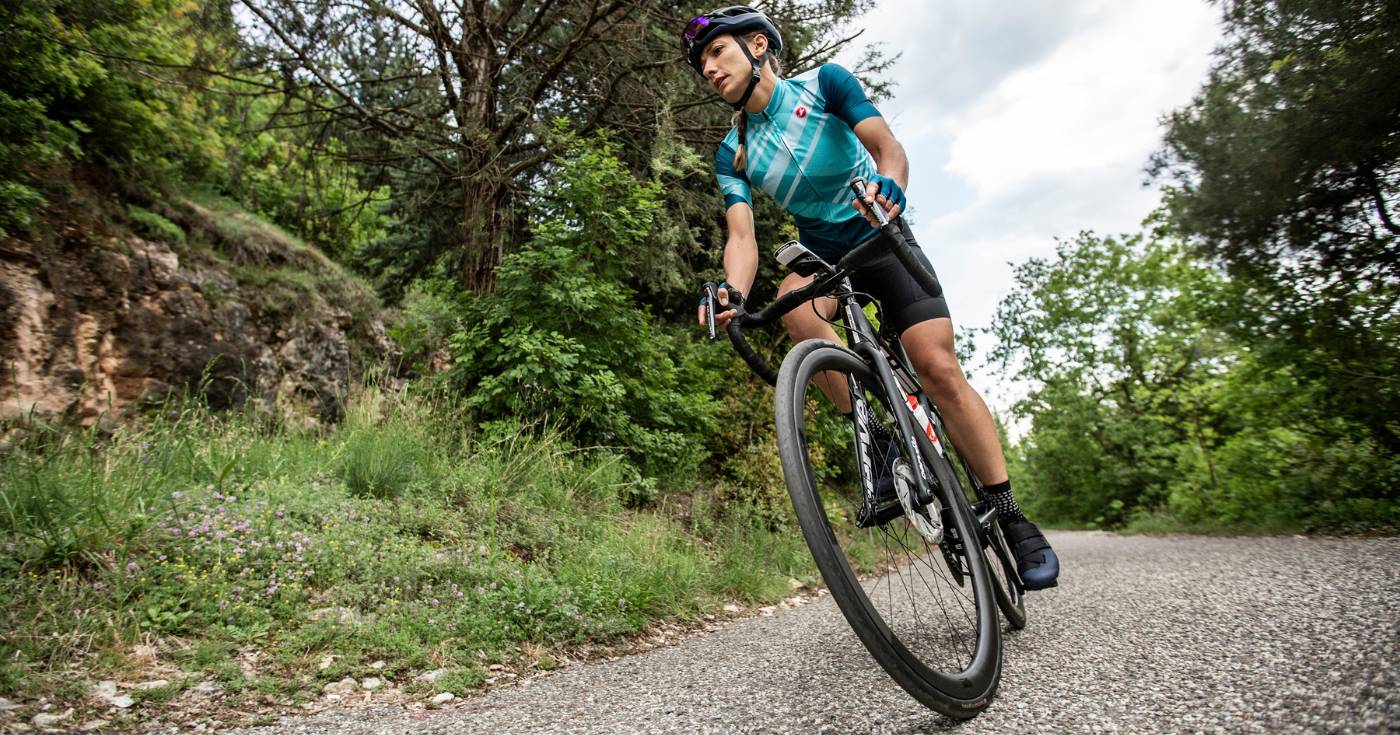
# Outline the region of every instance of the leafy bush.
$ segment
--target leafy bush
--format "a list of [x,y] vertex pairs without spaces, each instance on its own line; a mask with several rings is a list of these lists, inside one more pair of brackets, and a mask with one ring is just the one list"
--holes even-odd
[[1029,514],[1048,522],[1163,529],[1173,522],[1192,528],[1352,530],[1395,527],[1400,507],[1400,461],[1356,420],[1328,413],[1319,384],[1299,379],[1292,369],[1280,368],[1238,342],[1213,321],[1232,301],[1236,285],[1176,243],[1131,238],[1122,240],[1085,234],[1061,245],[1056,261],[1035,259],[1016,268],[1018,286],[999,307],[995,330],[1002,341],[998,354],[1033,383],[1032,391],[1016,408],[1032,423],[1016,454],[1024,473],[1016,481]]
[[200,178],[217,168],[224,144],[217,128],[203,123],[200,103],[188,85],[160,84],[138,62],[150,62],[162,68],[190,62],[199,44],[187,31],[204,20],[198,9],[164,0],[37,0],[19,4],[0,32],[0,76],[6,83],[0,94],[0,231],[27,226],[34,211],[66,176],[54,175],[79,158],[105,165],[118,173],[123,185],[136,191],[172,177]]
[[[360,185],[357,169],[340,158],[345,151],[336,141],[320,147],[263,132],[229,150],[235,162],[229,173],[229,191],[243,204],[316,246],[341,263],[348,263],[356,252],[368,243],[384,236],[390,221],[380,213],[379,206],[389,198],[388,187],[365,189]],[[253,124],[265,124],[277,100],[267,98],[253,103]]]
[[186,242],[185,231],[173,222],[158,214],[135,205],[128,205],[126,213],[128,219],[138,231],[147,236],[156,239],[161,240],[174,246],[183,246]]
[[451,285],[443,281],[419,281],[409,288],[402,301],[398,318],[389,328],[389,334],[403,351],[403,365],[412,372],[422,374],[432,372],[435,359],[447,346],[449,338],[461,329],[461,305]]
[[454,363],[447,380],[465,397],[465,405],[485,423],[515,416],[538,420],[547,418],[569,428],[581,443],[623,448],[649,476],[673,475],[704,458],[703,433],[717,407],[709,392],[716,381],[701,368],[692,344],[682,332],[659,326],[625,282],[629,261],[642,244],[659,203],[657,187],[634,180],[614,154],[616,145],[604,137],[592,140],[572,139],[570,153],[558,160],[551,201],[542,207],[530,240],[521,251],[506,256],[496,272],[496,291],[469,297],[462,316],[465,328],[450,339]]

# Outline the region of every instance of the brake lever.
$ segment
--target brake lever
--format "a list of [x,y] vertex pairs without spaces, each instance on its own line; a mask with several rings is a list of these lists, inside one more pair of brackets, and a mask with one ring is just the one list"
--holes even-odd
[[867,199],[867,184],[864,179],[857,177],[850,182],[849,186],[855,194],[857,198],[861,200],[874,215],[881,228],[890,222],[888,215],[881,206],[880,207],[873,197]]
[[714,341],[717,339],[717,329],[715,317],[715,309],[718,304],[717,286],[712,282],[705,282],[704,287],[706,298],[706,322],[709,340]]

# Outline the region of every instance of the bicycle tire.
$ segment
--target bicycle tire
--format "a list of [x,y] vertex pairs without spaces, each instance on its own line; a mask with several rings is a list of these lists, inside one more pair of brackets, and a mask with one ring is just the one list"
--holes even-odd
[[[1015,560],[997,515],[993,513],[988,522],[981,529],[983,548],[992,553],[985,556],[998,606],[1011,630],[1022,630],[1026,625],[1025,592],[1020,583]],[[969,466],[947,440],[940,420],[934,423],[939,435],[950,454],[948,461],[951,466],[962,468],[957,474],[965,494],[974,491],[978,502],[973,504],[974,517],[979,517],[993,508],[982,496]]]
[[991,570],[991,577],[998,606],[1009,627],[1013,630],[1021,630],[1027,625],[1027,617],[1025,606],[1025,591],[1020,585],[1015,562],[998,519],[994,515],[984,533],[984,543],[991,554],[984,559]]
[[[931,545],[902,514],[876,528],[866,529],[873,541],[884,543],[890,568],[871,585],[872,596],[863,584],[842,547],[815,478],[805,430],[813,378],[822,371],[834,370],[849,376],[893,417],[902,448],[913,424],[901,418],[874,373],[860,357],[840,345],[824,340],[807,340],[799,344],[784,358],[776,388],[777,439],[784,476],[803,535],[827,586],[849,624],[872,656],[900,687],[929,708],[955,719],[973,718],[989,704],[999,683],[1001,668],[1001,632],[993,589],[979,543],[964,543],[966,585],[956,580],[947,565],[958,561],[943,554],[941,545]],[[961,491],[943,495],[944,532],[954,528],[961,539],[978,538],[972,511]],[[952,467],[933,462],[925,463],[944,489],[950,487]],[[936,451],[928,438],[916,430],[920,458]],[[833,513],[842,529],[853,515],[844,511]],[[889,606],[882,610],[875,603],[887,596]],[[920,617],[920,603],[927,609],[927,618]],[[899,575],[899,591],[890,579]]]

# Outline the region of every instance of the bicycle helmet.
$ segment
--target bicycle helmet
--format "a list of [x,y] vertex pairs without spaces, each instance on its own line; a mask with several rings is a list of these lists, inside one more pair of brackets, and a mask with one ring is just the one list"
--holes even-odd
[[[703,74],[701,55],[710,40],[720,35],[732,35],[741,36],[750,32],[759,31],[769,38],[771,51],[781,51],[782,40],[777,28],[765,14],[749,6],[730,6],[703,14],[691,20],[686,26],[682,35],[682,47],[689,63],[698,73]],[[738,46],[751,62],[752,73],[749,85],[738,103],[733,104],[734,109],[741,109],[748,100],[761,77],[761,64],[752,54],[745,43]]]

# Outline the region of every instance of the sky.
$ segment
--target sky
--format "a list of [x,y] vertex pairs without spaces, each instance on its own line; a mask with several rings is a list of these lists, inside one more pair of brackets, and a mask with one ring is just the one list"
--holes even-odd
[[[1056,238],[1071,238],[1083,229],[1106,234],[1136,231],[1161,198],[1154,187],[1145,187],[1145,165],[1162,138],[1161,116],[1188,103],[1207,78],[1213,48],[1219,43],[1218,9],[1201,0],[1024,0],[982,3],[959,0],[884,0],[862,20],[867,30],[860,41],[885,43],[885,51],[903,53],[888,76],[898,84],[878,106],[910,157],[909,221],[940,277],[959,333],[989,326],[998,302],[1012,287],[1011,264],[1053,255]],[[1020,391],[973,362],[973,383],[996,410],[1004,412]],[[980,356],[992,347],[990,336],[974,335]],[[858,55],[852,52],[836,61],[852,65]]]

